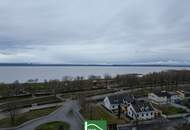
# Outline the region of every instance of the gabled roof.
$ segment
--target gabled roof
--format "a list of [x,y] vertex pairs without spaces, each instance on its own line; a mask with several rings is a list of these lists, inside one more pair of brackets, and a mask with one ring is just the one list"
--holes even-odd
[[127,102],[132,103],[130,102],[134,101],[134,97],[132,95],[126,94],[120,94],[116,95],[108,96],[108,98],[111,104],[123,104],[125,100],[126,103]]
[[139,101],[135,100],[135,101],[131,103],[131,104],[136,112],[138,113],[139,112],[143,112],[154,111],[154,109],[151,104],[151,103],[144,101]]

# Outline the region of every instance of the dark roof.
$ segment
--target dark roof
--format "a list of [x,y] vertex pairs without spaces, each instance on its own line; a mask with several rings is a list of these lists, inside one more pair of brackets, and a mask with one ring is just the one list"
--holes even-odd
[[151,103],[144,101],[139,101],[135,100],[135,101],[131,103],[131,104],[137,113],[138,112],[143,112],[154,111],[154,109],[151,104]]
[[123,104],[124,102],[125,101],[129,103],[133,102],[134,101],[134,97],[132,95],[126,94],[118,94],[120,95],[116,95],[108,96],[109,100],[111,104]]
[[158,91],[153,93],[160,97],[165,97],[169,98],[173,95],[172,94],[166,91]]

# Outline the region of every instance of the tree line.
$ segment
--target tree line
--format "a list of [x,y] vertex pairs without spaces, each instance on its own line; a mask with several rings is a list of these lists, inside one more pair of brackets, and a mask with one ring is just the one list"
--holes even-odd
[[109,75],[104,75],[104,77],[91,75],[87,78],[85,78],[81,76],[79,76],[75,78],[65,76],[62,80],[51,80],[49,81],[45,80],[45,81],[40,83],[36,82],[19,83],[19,81],[15,81],[14,83],[10,84],[0,84],[0,95],[3,96],[16,96],[21,94],[25,92],[35,93],[38,92],[43,92],[45,91],[55,93],[62,93],[76,91],[80,91],[96,89],[106,89],[116,87],[114,88],[122,87],[130,89],[131,88],[141,87],[145,87],[150,86],[150,87],[163,86],[177,86],[180,84],[189,84],[190,82],[190,70],[168,70],[166,71],[157,72],[149,73],[144,75],[134,74],[129,74],[117,75],[113,77]]
[[149,73],[144,75],[133,74],[127,75],[118,75],[114,78],[116,82],[117,82],[119,86],[128,87],[135,87],[152,86],[152,87],[161,86],[175,85],[177,86],[179,84],[189,84],[190,82],[190,70],[169,70],[165,71]]

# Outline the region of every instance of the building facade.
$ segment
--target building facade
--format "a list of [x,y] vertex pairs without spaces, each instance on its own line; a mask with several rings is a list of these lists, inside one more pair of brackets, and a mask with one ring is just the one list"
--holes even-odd
[[179,95],[180,94],[177,94],[176,92],[172,92],[160,91],[162,92],[157,91],[159,92],[149,93],[148,95],[148,99],[152,102],[156,104],[161,104],[174,103],[179,102],[181,99]]
[[150,120],[155,118],[155,113],[156,113],[152,105],[151,104],[151,103],[143,101],[136,101],[132,103],[131,103],[127,109],[127,115],[134,120]]
[[104,106],[109,110],[113,112],[118,110],[118,106],[120,105],[121,107],[126,106],[128,106],[134,99],[135,98],[131,95],[127,94],[120,94],[118,95],[114,95],[105,97],[103,103]]

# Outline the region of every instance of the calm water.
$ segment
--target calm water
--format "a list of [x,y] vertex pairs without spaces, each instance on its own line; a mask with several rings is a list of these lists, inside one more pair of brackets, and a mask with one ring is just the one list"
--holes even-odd
[[190,70],[190,67],[104,67],[90,66],[86,67],[82,66],[78,67],[79,66],[72,67],[74,66],[68,67],[42,67],[44,66],[38,67],[16,67],[12,66],[10,67],[0,67],[0,82],[8,83],[13,82],[16,80],[18,80],[21,82],[25,82],[30,79],[34,79],[38,78],[40,82],[41,81],[53,79],[61,79],[65,76],[73,76],[71,77],[82,76],[87,77],[90,75],[98,75],[102,76],[106,74],[108,74],[114,76],[118,74],[125,74],[134,73],[145,74],[147,73],[156,71],[156,72],[164,70],[172,69],[183,70],[181,69],[186,69]]

